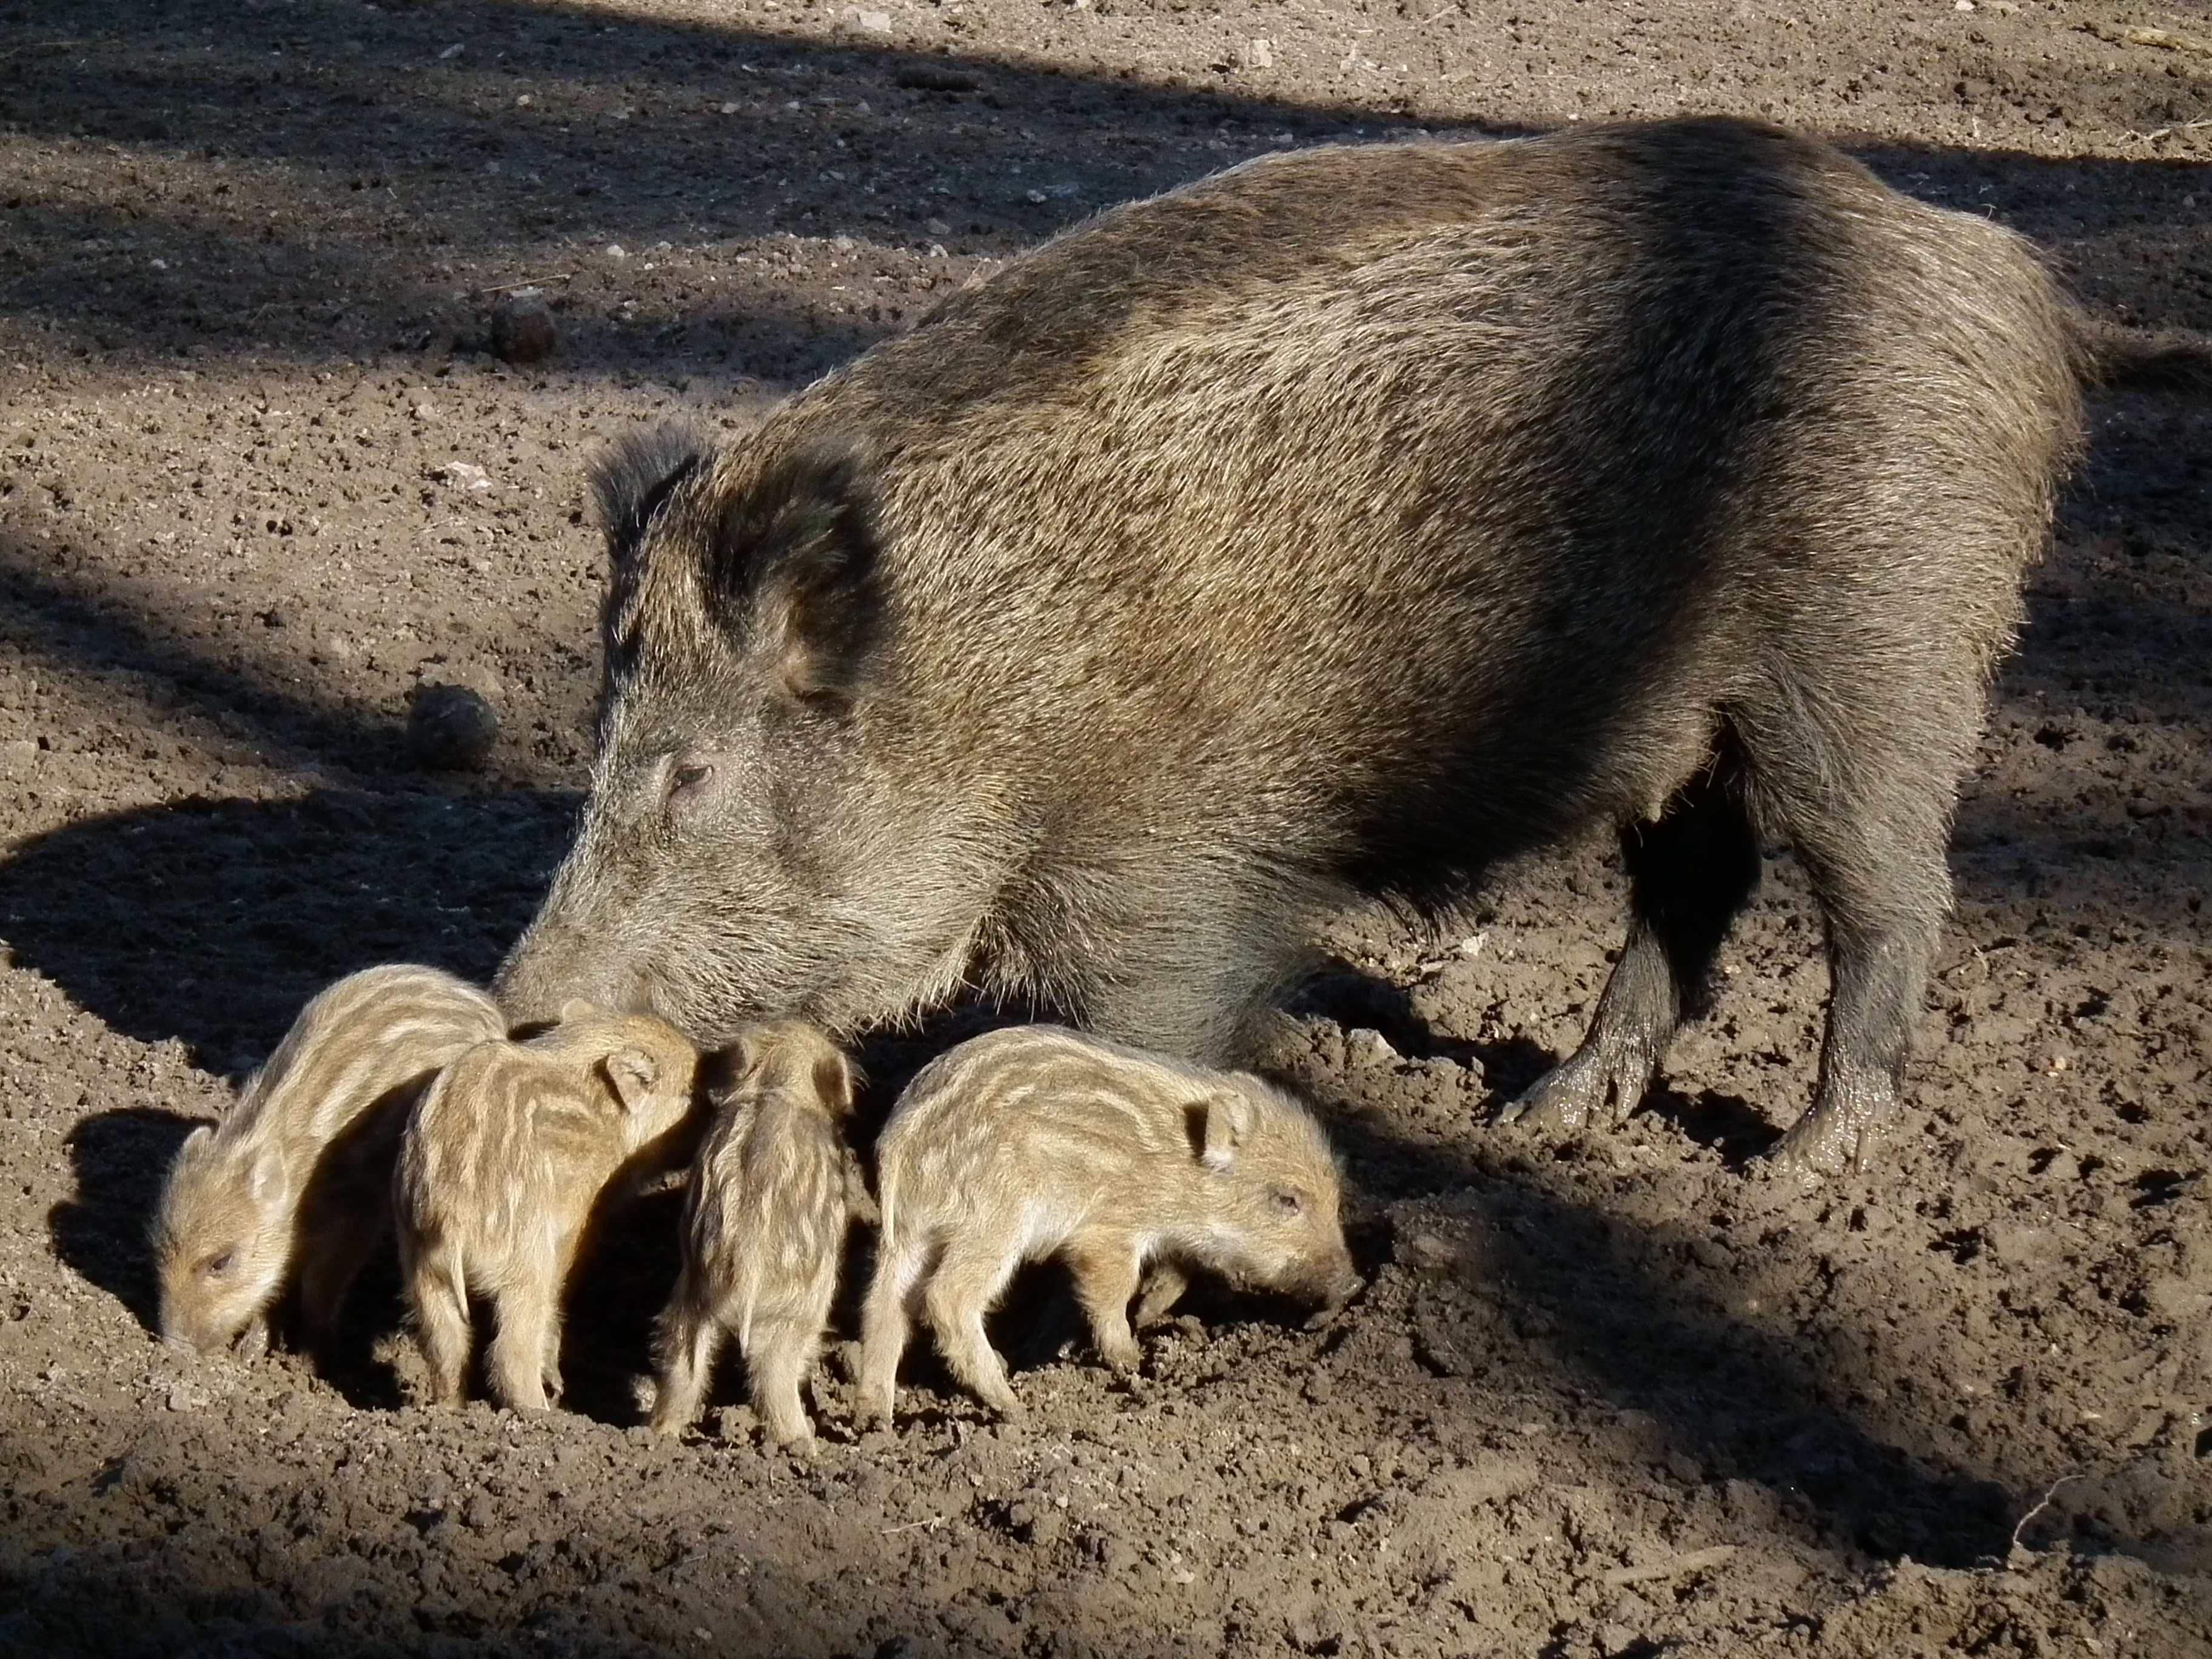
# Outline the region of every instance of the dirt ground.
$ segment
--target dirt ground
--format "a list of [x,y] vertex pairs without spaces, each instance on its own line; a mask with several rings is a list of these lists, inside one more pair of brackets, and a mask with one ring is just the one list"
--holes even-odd
[[[1342,971],[1306,992],[1274,1060],[1325,1104],[1346,1153],[1369,1292],[1321,1332],[1269,1304],[1201,1296],[1123,1388],[1084,1357],[1048,1277],[1018,1294],[1001,1324],[1032,1419],[1000,1429],[921,1370],[899,1435],[855,1441],[834,1386],[815,1462],[763,1453],[730,1377],[701,1436],[656,1443],[638,1430],[631,1384],[672,1268],[665,1200],[585,1274],[567,1351],[570,1409],[539,1419],[405,1406],[392,1270],[378,1270],[333,1352],[189,1362],[155,1344],[143,1226],[167,1157],[329,977],[387,958],[489,971],[559,857],[586,751],[599,550],[582,511],[583,463],[611,434],[669,416],[736,431],[768,398],[906,325],[972,270],[1094,210],[1276,146],[1510,134],[1571,121],[1721,109],[1833,134],[1902,188],[2023,229],[2104,315],[2212,330],[2212,20],[2202,8],[2095,0],[1073,0],[362,4],[352,0],[0,0],[0,1654],[1441,1655],[2175,1656],[2212,1654],[2212,425],[2203,404],[2147,393],[2105,402],[1960,816],[1958,912],[1911,1071],[1915,1114],[1878,1171],[1802,1193],[1746,1168],[1809,1094],[1824,983],[1816,925],[1786,857],[1734,943],[1716,1016],[1679,1045],[1663,1091],[1623,1131],[1547,1143],[1487,1126],[1486,1110],[1572,1043],[1620,934],[1620,880],[1600,846],[1522,869],[1442,939],[1347,917]],[[418,680],[472,685],[505,721],[489,767],[453,776],[410,764],[403,712]],[[514,368],[480,350],[494,291],[534,283],[556,310],[558,355]],[[894,1081],[916,1046],[880,1042],[870,1060]]]

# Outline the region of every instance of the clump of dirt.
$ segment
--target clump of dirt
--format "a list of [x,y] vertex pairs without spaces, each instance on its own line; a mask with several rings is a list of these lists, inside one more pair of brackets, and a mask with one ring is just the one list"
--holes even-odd
[[[2145,393],[2104,402],[1961,811],[1957,917],[1911,1073],[1915,1113],[1874,1172],[1806,1190],[1761,1178],[1753,1158],[1810,1095],[1825,985],[1816,921],[1786,855],[1728,950],[1714,1016],[1678,1045],[1662,1090],[1621,1129],[1546,1142],[1484,1121],[1578,1036],[1620,934],[1619,872],[1596,846],[1519,869],[1443,939],[1356,915],[1282,1027],[1272,1062],[1320,1100],[1345,1151],[1365,1294],[1319,1332],[1270,1303],[1201,1292],[1124,1386],[1088,1359],[1050,1272],[1019,1285],[998,1327],[1030,1420],[996,1425],[922,1366],[896,1436],[854,1437],[834,1354],[817,1461],[764,1453],[732,1377],[700,1434],[672,1443],[642,1433],[632,1390],[673,1270],[673,1201],[650,1200],[579,1285],[565,1357],[568,1410],[535,1419],[406,1406],[392,1269],[374,1270],[331,1352],[245,1364],[178,1358],[154,1343],[143,1224],[173,1147],[331,977],[391,958],[489,972],[564,847],[588,754],[599,556],[581,492],[593,447],[644,421],[739,433],[772,397],[905,325],[973,271],[1107,204],[1296,143],[1508,135],[1575,119],[1729,109],[1837,135],[1899,187],[2021,228],[2102,313],[2158,327],[2212,329],[2212,32],[2179,9],[1999,0],[1899,9],[1486,0],[1398,9],[1272,0],[532,4],[0,0],[0,1652],[1533,1655],[2203,1653],[2212,1650],[2212,425],[2202,404]],[[465,687],[467,751],[409,740],[409,709]],[[930,1039],[886,1036],[868,1052],[877,1111]]]

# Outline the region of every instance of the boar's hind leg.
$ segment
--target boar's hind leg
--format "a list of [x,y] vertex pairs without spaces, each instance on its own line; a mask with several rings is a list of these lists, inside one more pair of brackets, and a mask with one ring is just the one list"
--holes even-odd
[[558,1358],[561,1337],[557,1279],[550,1285],[526,1280],[507,1284],[497,1301],[495,1334],[486,1355],[486,1368],[492,1391],[501,1403],[516,1410],[545,1411],[559,1391]]
[[441,1406],[459,1406],[465,1397],[467,1367],[473,1343],[467,1288],[459,1262],[451,1251],[434,1243],[411,1252],[405,1270],[416,1335],[429,1374],[428,1390],[430,1402]]
[[1923,765],[1917,777],[1901,778],[1889,812],[1836,811],[1819,823],[1790,829],[1826,919],[1832,989],[1814,1104],[1766,1156],[1770,1168],[1807,1175],[1868,1168],[1876,1142],[1895,1115],[1913,1024],[1924,996],[1927,971],[1951,893],[1945,853],[1949,813],[1948,781],[1938,767]]
[[745,1352],[750,1398],[769,1441],[775,1445],[805,1447],[814,1437],[803,1401],[803,1388],[816,1363],[819,1345],[819,1328],[802,1320],[767,1319],[757,1326]]
[[[1831,659],[1819,670],[1822,696],[1782,698],[1745,715],[1745,740],[1763,821],[1788,838],[1801,858],[1826,924],[1832,988],[1814,1103],[1768,1155],[1768,1167],[1804,1175],[1865,1166],[1895,1114],[1902,1073],[1934,947],[1952,895],[1946,855],[1957,781],[1972,753],[1983,711],[1972,659],[1949,641],[1907,636],[1898,647],[1883,650],[1882,618],[1863,619],[1851,635],[1851,653],[1876,668]],[[1905,619],[1925,625],[1925,617],[1906,610]]]
[[1656,821],[1624,827],[1620,839],[1632,889],[1631,931],[1587,1035],[1575,1054],[1500,1110],[1500,1119],[1554,1129],[1577,1129],[1601,1114],[1623,1118],[1641,1102],[1676,1025],[1698,1011],[1715,956],[1732,920],[1754,889],[1759,873],[1758,846],[1744,797],[1742,770],[1729,745],[1701,773],[1673,796]]
[[1003,1361],[989,1344],[984,1319],[1020,1262],[1017,1255],[980,1242],[957,1238],[950,1243],[924,1293],[924,1305],[942,1354],[957,1380],[1004,1418],[1019,1418],[1023,1410],[1011,1387]]
[[650,1423],[656,1434],[678,1434],[697,1419],[724,1332],[702,1291],[695,1289],[691,1273],[687,1267],[656,1331],[657,1383]]
[[887,1235],[878,1237],[877,1268],[862,1310],[862,1350],[856,1382],[855,1419],[861,1425],[892,1425],[897,1369],[908,1338],[922,1278],[931,1262],[926,1251],[902,1247]]

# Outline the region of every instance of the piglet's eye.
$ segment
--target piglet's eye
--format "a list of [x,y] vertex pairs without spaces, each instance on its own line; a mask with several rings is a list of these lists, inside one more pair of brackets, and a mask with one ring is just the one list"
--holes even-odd
[[1304,1207],[1304,1199],[1298,1193],[1289,1189],[1277,1188],[1269,1194],[1272,1208],[1279,1215],[1294,1216],[1301,1212]]
[[210,1276],[219,1277],[228,1274],[234,1265],[234,1251],[224,1251],[204,1260],[201,1265],[201,1271]]

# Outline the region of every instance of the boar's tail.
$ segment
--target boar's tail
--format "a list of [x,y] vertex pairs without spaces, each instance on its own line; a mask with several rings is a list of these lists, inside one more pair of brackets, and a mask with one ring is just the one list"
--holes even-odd
[[2185,331],[2135,329],[2076,314],[2073,330],[2077,373],[2089,392],[2136,390],[2181,392],[2198,396],[2212,395],[2212,339]]

